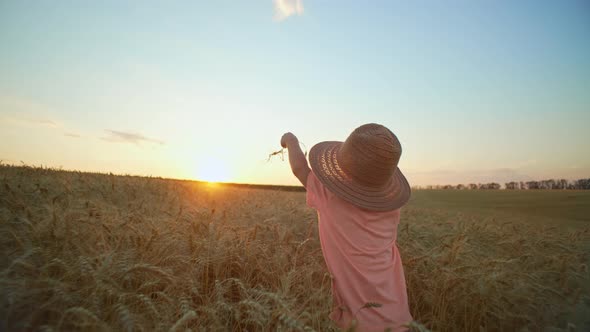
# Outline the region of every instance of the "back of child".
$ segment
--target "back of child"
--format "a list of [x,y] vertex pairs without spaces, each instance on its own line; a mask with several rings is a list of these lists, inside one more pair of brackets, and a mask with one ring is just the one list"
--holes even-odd
[[281,144],[289,149],[289,157],[293,171],[307,189],[307,205],[318,211],[319,234],[323,255],[332,280],[333,309],[329,317],[341,328],[355,327],[357,331],[399,331],[408,330],[403,325],[412,321],[408,303],[406,285],[402,263],[396,243],[397,231],[400,220],[400,209],[410,197],[409,185],[397,166],[401,152],[401,146],[395,135],[385,127],[375,124],[367,124],[356,129],[345,142],[322,142],[312,148],[309,155],[311,170],[304,159],[295,136],[289,133],[284,135]]
[[319,219],[319,234],[325,261],[332,278],[333,310],[330,317],[340,328],[348,327],[354,318],[357,322],[357,330],[364,331],[373,328],[382,332],[390,326],[395,332],[395,327],[412,320],[408,307],[405,278],[401,260],[395,241],[400,217],[400,210],[377,212],[361,209],[341,199],[325,188],[313,173],[309,174],[307,185],[307,204],[318,211]]

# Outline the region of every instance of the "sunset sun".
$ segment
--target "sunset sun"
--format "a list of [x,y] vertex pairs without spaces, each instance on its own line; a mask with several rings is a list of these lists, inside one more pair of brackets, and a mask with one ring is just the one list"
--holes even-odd
[[230,178],[229,170],[226,162],[218,158],[214,157],[208,157],[204,158],[197,163],[196,168],[195,175],[196,179],[209,182],[228,182]]

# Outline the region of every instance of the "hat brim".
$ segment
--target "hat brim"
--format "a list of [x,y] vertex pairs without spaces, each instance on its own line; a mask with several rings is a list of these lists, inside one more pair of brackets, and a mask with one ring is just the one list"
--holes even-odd
[[326,141],[314,145],[309,152],[309,161],[312,169],[317,178],[331,191],[339,197],[352,204],[361,208],[372,211],[389,211],[398,209],[407,203],[411,195],[411,189],[407,180],[400,170],[396,168],[390,180],[385,183],[380,187],[370,187],[357,182],[348,174],[340,168],[338,161],[340,148],[344,142],[332,141]]

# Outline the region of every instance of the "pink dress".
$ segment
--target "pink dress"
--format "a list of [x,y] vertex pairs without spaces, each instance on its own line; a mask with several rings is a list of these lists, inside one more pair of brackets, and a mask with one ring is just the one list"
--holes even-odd
[[[377,212],[363,210],[339,198],[326,188],[311,171],[307,180],[307,205],[318,211],[320,242],[327,267],[332,277],[333,310],[329,317],[341,328],[348,328],[355,317],[357,322],[357,331],[384,331],[387,327],[394,331],[408,330],[401,325],[412,321],[407,298],[406,285],[402,263],[396,243],[397,229],[400,219],[400,210]],[[381,306],[362,308],[368,303],[376,303]]]

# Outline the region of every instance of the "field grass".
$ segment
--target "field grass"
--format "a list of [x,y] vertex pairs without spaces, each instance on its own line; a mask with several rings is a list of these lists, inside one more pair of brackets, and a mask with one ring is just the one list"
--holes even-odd
[[485,215],[491,213],[505,217],[513,217],[523,220],[552,223],[561,226],[581,227],[590,226],[590,190],[463,190],[416,190],[412,198],[412,204],[419,207],[461,212],[467,212]]
[[[59,330],[220,331],[335,330],[327,316],[330,310],[330,279],[325,268],[318,239],[316,213],[305,206],[305,194],[160,179],[57,171],[24,167],[0,166],[0,251],[0,330]],[[411,309],[417,328],[441,331],[585,330],[583,317],[590,302],[588,260],[590,232],[586,226],[589,197],[586,192],[488,192],[416,191],[409,205],[403,209],[398,241],[406,272]]]

